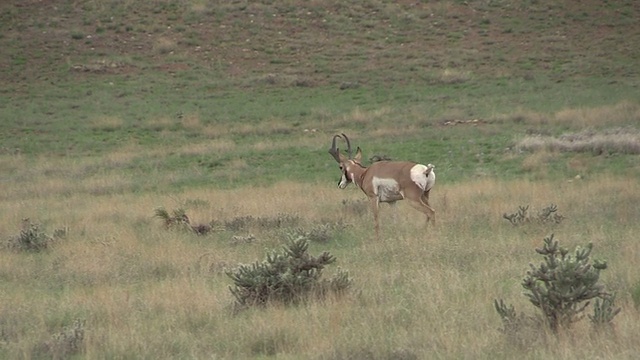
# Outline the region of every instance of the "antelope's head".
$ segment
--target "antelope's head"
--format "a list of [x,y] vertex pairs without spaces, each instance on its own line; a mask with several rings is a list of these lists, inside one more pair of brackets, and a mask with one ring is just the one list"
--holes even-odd
[[[361,148],[357,148],[355,156],[353,156],[349,139],[343,132],[342,135],[334,135],[332,142],[332,146],[329,152],[338,163],[342,174],[338,184],[339,189],[343,189],[354,180],[354,171],[362,168],[361,159],[362,155]],[[336,146],[336,138],[343,138],[347,145],[347,151],[348,157],[340,153],[340,151]]]

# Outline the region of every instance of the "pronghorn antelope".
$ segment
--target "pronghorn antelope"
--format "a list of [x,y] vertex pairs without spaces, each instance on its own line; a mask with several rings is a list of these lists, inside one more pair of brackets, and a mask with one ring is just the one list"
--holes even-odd
[[[343,133],[342,135],[335,135],[329,152],[339,164],[342,175],[338,183],[338,188],[343,189],[351,182],[355,183],[369,198],[373,211],[374,217],[376,238],[380,239],[379,232],[379,202],[394,203],[399,200],[407,199],[413,207],[425,214],[427,221],[435,222],[435,210],[429,205],[429,193],[435,182],[434,164],[423,165],[407,161],[378,161],[365,168],[361,163],[362,152],[359,146],[354,157],[352,154],[351,145],[347,136]],[[340,152],[336,145],[336,138],[342,138],[346,141],[348,158]]]

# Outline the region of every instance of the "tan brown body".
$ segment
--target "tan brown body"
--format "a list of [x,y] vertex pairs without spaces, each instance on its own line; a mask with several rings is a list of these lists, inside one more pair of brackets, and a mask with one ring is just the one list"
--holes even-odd
[[[362,152],[358,146],[356,154],[353,158],[346,158],[335,146],[336,135],[333,140],[332,147],[329,151],[340,165],[342,175],[337,187],[344,189],[351,181],[362,190],[370,200],[374,216],[376,236],[379,239],[379,202],[393,203],[397,201],[406,199],[415,208],[425,214],[427,221],[435,222],[435,210],[429,205],[429,193],[435,182],[434,166],[430,164],[424,165],[406,161],[379,161],[366,168],[361,163]],[[342,133],[348,145],[347,153],[351,154],[349,139]]]

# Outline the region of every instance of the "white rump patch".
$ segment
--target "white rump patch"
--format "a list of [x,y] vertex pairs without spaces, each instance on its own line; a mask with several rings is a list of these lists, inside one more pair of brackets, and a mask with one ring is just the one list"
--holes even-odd
[[413,182],[420,188],[424,191],[430,190],[435,183],[435,166],[431,164],[426,165],[418,164],[411,168],[410,172],[410,176]]
[[404,199],[404,194],[400,190],[399,185],[396,180],[392,179],[373,177],[372,184],[374,189],[374,193],[377,195],[380,202],[393,202]]

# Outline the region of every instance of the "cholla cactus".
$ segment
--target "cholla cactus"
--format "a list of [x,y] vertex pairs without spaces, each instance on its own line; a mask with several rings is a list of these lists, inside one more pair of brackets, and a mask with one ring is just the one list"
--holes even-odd
[[505,213],[503,214],[503,218],[507,219],[511,224],[516,225],[520,225],[529,221],[529,218],[527,213],[528,211],[529,205],[525,206],[519,206],[519,208],[517,212],[510,214]]
[[529,211],[529,205],[525,206],[519,206],[519,210],[511,214],[504,213],[503,218],[507,219],[512,225],[517,226],[528,223],[549,224],[558,224],[564,220],[564,216],[558,213],[557,205],[551,204],[538,212],[535,216],[530,216]]
[[522,282],[522,286],[526,290],[524,294],[534,306],[541,310],[542,317],[527,317],[523,315],[517,315],[513,306],[508,306],[501,300],[495,300],[493,305],[503,321],[503,332],[509,334],[516,333],[526,328],[525,324],[547,324],[555,333],[561,328],[568,328],[573,323],[583,318],[583,312],[588,306],[591,300],[595,299],[594,315],[589,317],[594,325],[611,324],[612,319],[621,311],[613,305],[614,296],[606,291],[604,285],[599,283],[600,272],[608,267],[606,262],[595,261],[591,262],[590,256],[593,246],[590,242],[586,247],[577,247],[573,254],[559,245],[552,234],[543,240],[543,247],[535,250],[539,254],[544,256],[544,261],[538,267],[530,263],[530,268]]
[[59,332],[52,335],[50,340],[39,345],[34,352],[37,358],[67,359],[82,352],[85,336],[85,319],[76,319],[71,325],[66,327]]
[[155,216],[163,220],[167,228],[178,226],[190,225],[190,220],[186,213],[184,209],[181,208],[173,210],[171,216],[168,211],[161,207],[154,209]]
[[54,237],[47,234],[42,230],[40,224],[32,222],[28,217],[22,220],[20,235],[11,237],[8,242],[8,248],[18,251],[24,251],[39,252],[47,249],[54,243],[55,239]]
[[557,205],[551,203],[550,205],[541,210],[538,214],[537,218],[539,222],[544,223],[550,223],[559,224],[565,217],[557,212]]
[[348,288],[351,282],[346,272],[341,271],[329,281],[321,279],[323,268],[337,260],[327,252],[314,257],[307,253],[309,241],[303,237],[291,238],[288,245],[281,250],[269,253],[264,261],[246,265],[242,264],[226,274],[235,282],[230,290],[236,299],[236,304],[242,307],[254,305],[264,305],[272,301],[287,303],[295,303],[306,299],[312,295],[321,296],[330,291],[339,292]]
[[162,219],[167,229],[172,229],[176,228],[180,229],[184,229],[192,231],[198,235],[205,235],[213,230],[213,226],[210,224],[192,224],[184,209],[180,208],[173,210],[171,215],[168,211],[161,207],[154,209],[155,217]]
[[604,285],[598,284],[600,272],[608,267],[606,262],[595,261],[591,265],[590,256],[593,246],[590,242],[586,247],[578,247],[573,255],[566,249],[559,246],[558,241],[554,241],[553,234],[544,239],[543,247],[535,251],[544,256],[544,262],[537,267],[530,263],[531,269],[527,272],[527,276],[523,279],[522,286],[527,290],[525,294],[533,305],[541,310],[551,329],[556,330],[562,326],[567,327],[581,318],[581,314],[589,304],[589,300],[596,298],[605,298],[610,296],[605,290]]
[[600,330],[604,327],[608,326],[612,326],[612,321],[615,316],[621,311],[621,308],[615,306],[615,295],[611,295],[595,301],[593,315],[588,316],[596,330]]

